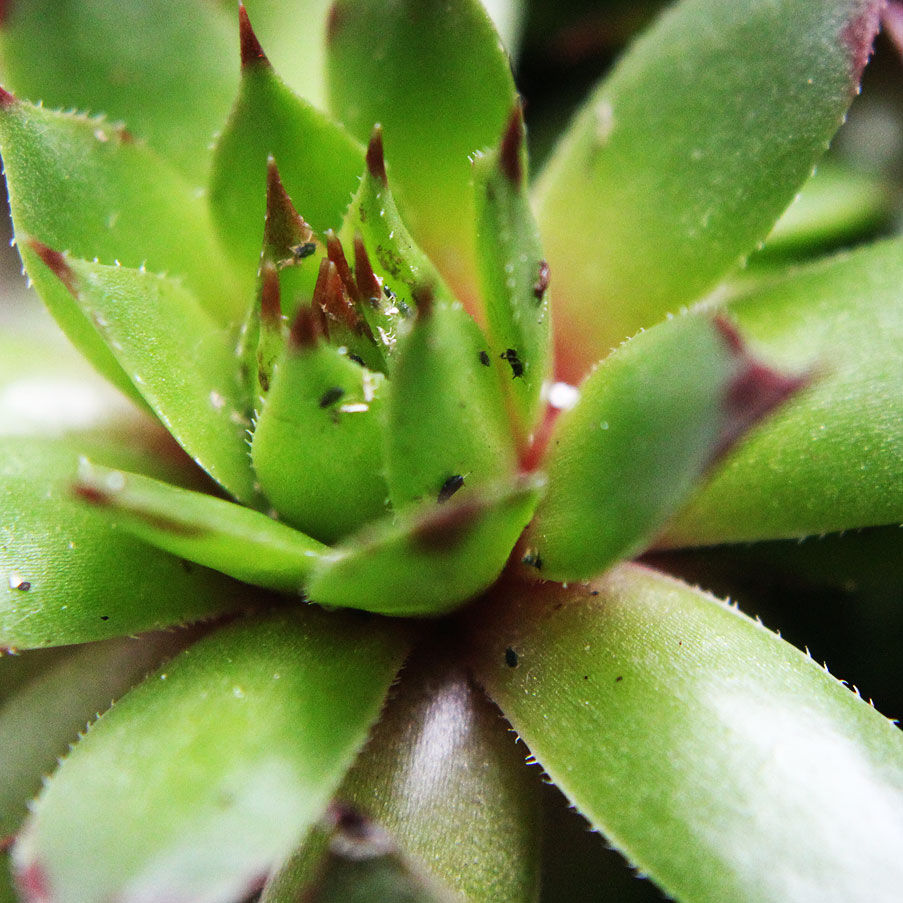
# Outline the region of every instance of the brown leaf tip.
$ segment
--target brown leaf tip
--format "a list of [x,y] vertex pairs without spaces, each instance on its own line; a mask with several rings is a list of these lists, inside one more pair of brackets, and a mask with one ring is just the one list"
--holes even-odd
[[8,109],[14,105],[17,100],[15,96],[4,88],[0,86],[0,109]]
[[382,293],[382,283],[373,270],[362,236],[358,232],[354,240],[355,275],[359,296],[368,301],[374,306],[378,306]]
[[371,177],[385,185],[387,182],[387,174],[385,165],[382,128],[380,124],[375,124],[368,145],[366,156],[366,162],[368,171]]
[[321,315],[311,307],[301,306],[298,311],[292,324],[289,335],[289,342],[294,349],[314,348],[322,335],[322,328]]
[[253,30],[244,3],[239,3],[239,25],[240,43],[241,65],[243,69],[255,66],[270,66],[269,61],[261,46],[257,37]]
[[37,239],[31,238],[27,242],[28,246],[39,256],[44,263],[60,280],[73,295],[77,294],[75,283],[75,274],[66,259],[64,254],[51,248]]
[[279,262],[280,267],[298,263],[317,249],[313,241],[313,230],[297,212],[283,184],[275,159],[271,155],[268,159],[266,209],[264,232],[264,256]]
[[850,57],[850,71],[853,89],[858,88],[864,68],[871,54],[874,40],[877,33],[886,0],[867,0],[859,13],[848,21],[841,32],[840,38]]
[[513,185],[518,186],[522,185],[524,177],[523,157],[522,153],[525,135],[522,104],[518,101],[512,110],[502,137],[499,158],[500,169],[504,175]]

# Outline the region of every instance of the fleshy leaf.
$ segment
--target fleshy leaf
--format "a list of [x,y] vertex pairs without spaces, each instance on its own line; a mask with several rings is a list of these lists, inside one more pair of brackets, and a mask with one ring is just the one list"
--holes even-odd
[[402,518],[388,519],[370,526],[326,554],[316,568],[308,586],[309,599],[324,605],[358,608],[390,615],[434,615],[443,613],[472,598],[492,583],[501,571],[517,539],[533,513],[543,485],[536,476],[475,491],[466,497],[444,501],[434,508],[425,506]]
[[894,901],[898,896],[903,870],[898,854],[903,838],[903,737],[898,729],[797,649],[716,599],[643,567],[625,566],[588,585],[506,585],[473,634],[476,673],[550,777],[608,839],[673,898],[696,903],[834,900]]
[[355,248],[355,275],[363,313],[379,343],[387,363],[392,360],[400,330],[405,319],[414,312],[418,292],[425,286],[431,287],[433,294],[450,304],[454,296],[430,260],[418,246],[404,224],[388,181],[381,127],[376,126],[371,135],[366,154],[366,168],[359,187],[348,209],[340,234],[343,246]]
[[72,295],[86,319],[92,322],[135,387],[183,447],[215,479],[237,498],[247,502],[254,498],[253,478],[244,433],[246,427],[245,404],[238,387],[238,369],[228,336],[200,306],[192,293],[176,281],[142,270],[96,264],[66,256],[32,240],[28,246]]
[[[538,882],[538,780],[524,766],[524,754],[494,708],[461,668],[442,651],[441,644],[425,644],[401,674],[400,681],[366,745],[336,797],[381,825],[406,853],[425,864],[434,877],[469,901],[534,901]],[[312,834],[266,889],[262,903],[288,903],[299,899],[299,890],[310,881],[317,868],[323,840]]]
[[474,164],[477,214],[477,252],[482,284],[488,335],[492,349],[491,357],[502,378],[516,415],[521,441],[526,442],[540,415],[540,396],[543,382],[550,374],[551,340],[548,289],[550,275],[526,194],[526,160],[522,111],[518,104],[512,113],[498,150],[476,159]]
[[261,903],[296,903],[299,899],[309,903],[371,903],[375,901],[391,901],[395,903],[463,903],[462,898],[449,892],[430,879],[421,863],[414,861],[399,848],[395,840],[385,829],[346,805],[332,805],[323,821],[308,837],[305,846],[316,846],[320,855],[316,857],[316,871],[298,876],[299,880],[283,880],[277,888],[267,885]]
[[299,213],[318,231],[338,227],[358,180],[363,149],[338,125],[291,91],[274,71],[256,39],[244,8],[240,6],[242,49],[242,74],[238,97],[215,149],[210,195],[213,214],[231,254],[243,273],[254,274],[258,265],[261,231],[264,223],[268,157],[274,157],[286,189]]
[[[320,342],[315,330],[294,329],[289,348],[279,364],[270,391],[255,426],[252,444],[252,460],[258,482],[270,502],[288,522],[329,543],[386,513],[387,490],[382,467],[384,377],[357,364],[333,346]],[[312,328],[316,318],[303,309],[300,319]]]
[[772,256],[817,251],[823,252],[827,244],[835,246],[844,241],[848,242],[887,223],[891,215],[891,193],[885,183],[876,176],[848,168],[839,163],[823,160],[801,191],[777,222],[766,240],[764,248],[753,260],[767,259]]
[[256,511],[207,494],[179,488],[145,476],[96,466],[84,461],[80,464],[75,491],[83,500],[103,510],[115,526],[165,551],[255,585],[278,590],[299,592],[305,579],[326,550],[319,542]]
[[406,0],[388,6],[379,0],[339,0],[333,5],[328,31],[327,82],[331,109],[359,140],[366,141],[375,123],[381,123],[400,207],[413,236],[468,305],[475,301],[474,214],[469,155],[496,143],[516,97],[507,57],[483,7],[475,0],[450,4],[433,0]]
[[237,82],[235,67],[231,62],[236,41],[234,28],[224,10],[205,0],[182,0],[176,4],[163,0],[16,0],[4,7],[0,36],[0,71],[7,87],[23,97],[55,107],[83,109],[121,121],[173,163],[196,184],[205,183],[213,134],[225,119]]
[[56,767],[57,757],[65,754],[88,722],[160,664],[197,636],[194,632],[148,634],[141,638],[118,639],[81,647],[29,683],[0,706],[0,761],[4,762],[0,780],[0,837],[14,833],[26,817],[30,800],[41,789],[41,778]]
[[417,318],[401,339],[388,388],[386,426],[386,470],[391,499],[396,508],[413,501],[436,498],[453,478],[467,489],[513,473],[516,468],[515,451],[498,373],[491,367],[487,343],[478,326],[461,306],[433,298],[431,286],[424,286],[417,295]]
[[804,384],[804,378],[785,376],[765,367],[749,354],[737,332],[724,320],[686,315],[671,319],[625,343],[593,372],[582,386],[580,402],[557,421],[543,465],[549,477],[549,487],[526,534],[524,560],[550,579],[587,579],[619,560],[639,553],[677,507],[685,501],[706,469],[749,427]]
[[[0,138],[16,235],[29,235],[52,247],[86,259],[98,258],[101,263],[146,268],[184,279],[210,313],[221,323],[231,323],[243,310],[246,300],[236,289],[232,269],[215,236],[204,198],[176,171],[122,127],[97,119],[39,108],[4,93],[0,107]],[[46,276],[25,252],[26,266],[53,313],[76,344],[85,330],[72,307],[59,301],[58,295],[45,297]]]
[[807,177],[839,125],[856,89],[878,24],[879,0],[758,0],[740,4],[709,0],[683,0],[658,20],[595,91],[562,140],[536,186],[538,218],[556,285],[556,337],[561,377],[575,383],[612,346],[703,293],[765,237]]
[[394,625],[302,607],[243,620],[200,641],[124,697],[93,725],[46,787],[14,849],[14,860],[27,899],[70,903],[99,903],[113,899],[151,903],[224,903],[246,897],[298,841],[305,829],[318,819],[364,740],[406,650],[405,634]]
[[326,106],[325,59],[328,14],[332,0],[306,0],[302,5],[295,0],[247,0],[244,4],[258,36],[275,68],[291,89],[310,104],[323,110]]
[[734,320],[756,354],[785,368],[814,367],[816,375],[812,385],[734,449],[715,476],[667,531],[666,544],[677,545],[801,536],[858,527],[903,522],[903,419],[899,410],[903,383],[903,310],[900,287],[903,276],[903,240],[894,239],[788,272],[728,303],[724,313]]
[[146,456],[130,450],[17,436],[0,441],[0,509],[4,514],[0,537],[0,645],[23,648],[76,643],[185,623],[237,608],[247,597],[248,590],[212,572],[167,555],[130,536],[114,530],[100,513],[78,501],[72,491],[81,452],[105,464],[134,470],[147,467]]

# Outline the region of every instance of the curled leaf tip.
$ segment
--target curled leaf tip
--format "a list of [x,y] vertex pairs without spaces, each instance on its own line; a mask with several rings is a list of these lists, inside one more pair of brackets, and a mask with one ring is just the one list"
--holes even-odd
[[730,350],[737,358],[737,372],[727,387],[724,398],[726,419],[715,449],[714,458],[721,458],[745,432],[772,411],[808,385],[811,381],[811,374],[794,375],[782,373],[755,359],[749,352],[742,338],[734,326],[724,317],[718,315],[713,322]]
[[[2,87],[0,87],[0,109],[8,109],[16,103],[16,98],[13,94]],[[0,24],[2,24],[2,19],[0,19]]]
[[847,22],[841,33],[841,39],[850,56],[850,66],[852,86],[854,90],[858,88],[863,72],[871,54],[874,41],[887,0],[866,0],[858,14]]
[[359,296],[374,305],[378,304],[382,290],[381,282],[373,270],[362,236],[358,233],[354,238],[355,275]]
[[74,274],[66,259],[64,254],[51,248],[42,242],[34,238],[28,238],[27,244],[41,259],[44,263],[60,280],[72,294],[76,294],[77,290],[75,285]]
[[239,22],[241,65],[243,69],[253,66],[270,66],[269,61],[260,44],[252,27],[244,3],[239,3]]
[[281,323],[282,318],[281,297],[278,272],[275,266],[271,263],[264,263],[261,272],[261,305],[260,312],[261,320],[270,328],[278,327]]
[[381,124],[375,124],[368,145],[366,156],[366,162],[368,171],[371,177],[383,184],[387,184],[387,175],[385,165],[382,131]]
[[518,101],[513,108],[508,120],[501,142],[499,158],[499,165],[502,172],[513,185],[520,186],[523,182],[524,174],[522,156],[522,151],[525,135],[522,105]]

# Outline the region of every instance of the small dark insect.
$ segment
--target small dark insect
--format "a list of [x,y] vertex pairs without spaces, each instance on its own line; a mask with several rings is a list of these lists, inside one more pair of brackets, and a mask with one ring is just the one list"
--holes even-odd
[[294,259],[298,261],[302,260],[312,255],[316,249],[316,244],[313,242],[306,242],[291,247],[291,251]]
[[32,585],[30,581],[20,581],[15,588],[20,591],[26,592],[30,590]]
[[519,658],[517,653],[512,647],[508,647],[505,652],[505,660],[508,667],[513,668],[518,667]]
[[104,621],[105,621],[109,620],[109,616],[105,615],[103,615],[99,618]]
[[543,563],[542,559],[536,552],[528,552],[522,559],[523,564],[534,567],[538,570],[542,570]]
[[383,291],[386,298],[390,300],[394,300],[396,296],[390,287],[385,283],[383,283]]
[[319,407],[324,409],[330,407],[338,402],[345,394],[345,390],[338,386],[334,386],[327,389],[322,395],[319,400]]
[[358,355],[354,353],[349,353],[348,358],[356,363],[361,366],[365,366],[364,360]]
[[437,499],[437,503],[441,504],[449,500],[464,484],[464,476],[457,474],[449,477],[445,480],[438,493]]
[[485,350],[479,352],[479,359],[482,365],[488,368],[491,364],[490,358],[487,352]]
[[616,677],[616,682],[619,682],[623,680],[623,676],[620,675]]
[[517,378],[522,376],[524,372],[524,367],[518,356],[517,351],[514,349],[509,348],[499,356],[502,359],[507,360],[512,370],[513,378]]

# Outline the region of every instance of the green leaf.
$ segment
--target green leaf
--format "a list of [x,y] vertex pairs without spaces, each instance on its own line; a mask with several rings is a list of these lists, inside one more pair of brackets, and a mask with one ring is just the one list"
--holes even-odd
[[757,0],[741,4],[707,0],[682,0],[647,31],[596,90],[560,142],[536,189],[538,217],[555,284],[558,309],[556,339],[561,359],[560,376],[574,382],[621,340],[703,293],[762,240],[801,187],[839,125],[854,94],[877,27],[880,3],[875,0]]
[[295,0],[245,0],[244,4],[254,25],[257,34],[274,66],[291,89],[310,104],[321,109],[326,109],[325,63],[327,22],[332,0],[304,0],[303,4]]
[[[219,323],[231,323],[247,303],[235,286],[232,268],[214,233],[205,199],[176,171],[123,128],[98,119],[39,108],[6,94],[0,107],[0,138],[16,235],[29,235],[56,249],[65,250],[77,257],[136,268],[142,266],[183,279]],[[49,280],[27,251],[23,255],[30,275],[56,318],[79,347],[86,328],[71,306],[60,303],[59,293],[46,297],[45,286]]]
[[43,887],[45,896],[59,903],[98,903],[112,899],[223,901],[243,898],[293,847],[307,828],[320,816],[367,735],[406,650],[405,634],[394,625],[302,607],[242,620],[199,641],[126,696],[95,723],[47,785],[13,851],[18,871]]
[[242,39],[242,74],[239,92],[228,121],[216,144],[209,197],[213,214],[230,253],[242,273],[253,274],[257,270],[266,204],[267,157],[274,156],[286,189],[299,213],[318,231],[338,227],[358,180],[364,150],[338,125],[291,91],[274,71],[254,35],[244,10],[240,8]]
[[[384,828],[404,853],[423,863],[434,877],[468,901],[534,901],[538,882],[538,779],[524,767],[524,752],[483,694],[443,650],[441,642],[424,645],[406,666],[381,718],[336,797]],[[319,864],[322,840],[312,835],[269,885],[261,903],[286,903],[300,899],[299,891],[310,882]]]
[[180,624],[231,610],[247,600],[248,591],[219,575],[191,565],[111,528],[106,517],[77,500],[73,492],[80,453],[90,453],[95,461],[131,470],[147,468],[147,456],[131,450],[81,441],[75,443],[20,437],[0,439],[0,510],[4,513],[0,536],[0,645],[23,648],[82,642]]
[[595,370],[584,383],[577,406],[560,416],[550,440],[543,466],[550,484],[525,538],[525,562],[542,571],[544,577],[564,580],[585,579],[600,573],[616,561],[640,553],[672,512],[686,500],[704,472],[745,430],[801,386],[804,380],[786,377],[759,364],[744,347],[739,335],[723,320],[685,315],[671,319],[625,343]]
[[452,304],[433,298],[429,285],[419,292],[417,318],[400,340],[388,389],[386,423],[386,470],[391,499],[396,508],[412,501],[437,498],[453,482],[468,489],[511,474],[516,470],[515,451],[501,385],[491,363],[485,338],[471,316],[456,302]]
[[518,105],[512,113],[498,150],[474,161],[477,214],[477,249],[492,359],[502,378],[515,413],[522,443],[529,444],[529,437],[541,413],[541,391],[544,380],[550,375],[551,345],[548,287],[549,273],[525,191],[526,161],[522,111]]
[[78,108],[124,121],[128,127],[176,165],[194,184],[203,184],[209,164],[211,139],[225,118],[237,84],[236,69],[232,62],[236,41],[234,28],[224,10],[205,0],[188,0],[174,4],[165,0],[18,0],[4,12],[0,36],[0,71],[6,87],[24,97],[55,107]]
[[463,299],[475,307],[474,211],[469,155],[496,143],[516,98],[508,61],[491,21],[477,0],[449,4],[435,0],[406,0],[388,5],[378,0],[340,0],[332,6],[328,37],[327,80],[331,110],[359,140],[366,141],[376,123],[381,123],[400,208],[413,235]]
[[64,755],[89,722],[164,660],[183,648],[196,635],[185,632],[151,634],[139,639],[119,639],[80,647],[22,688],[0,707],[0,760],[4,761],[0,781],[0,837],[14,833],[26,817],[30,800],[41,789],[42,777],[56,768],[58,756]]
[[749,291],[728,304],[724,312],[736,322],[754,352],[784,368],[813,367],[816,375],[810,386],[733,450],[712,480],[667,530],[666,544],[679,545],[800,536],[865,526],[903,522],[903,419],[899,414],[903,385],[903,311],[900,286],[903,275],[903,240],[894,239],[788,272]]
[[291,343],[276,370],[272,386],[255,426],[252,444],[252,462],[261,488],[271,503],[288,522],[329,543],[386,513],[387,491],[382,462],[384,378],[354,362],[336,348],[318,341],[313,335],[313,345]]
[[80,497],[104,511],[112,525],[172,554],[211,568],[248,583],[276,590],[300,592],[303,583],[327,548],[315,540],[254,510],[202,493],[179,488],[145,476],[97,466],[82,460],[75,490]]
[[307,586],[310,599],[326,606],[346,606],[395,616],[443,614],[476,595],[492,583],[500,573],[520,533],[532,516],[543,485],[536,476],[476,490],[465,497],[452,499],[434,508],[426,504],[404,516],[375,523],[323,556]]
[[888,223],[891,215],[892,195],[887,184],[875,176],[849,168],[837,162],[826,159],[820,162],[817,169],[769,233],[763,250],[751,260],[760,261],[785,255],[818,251],[828,245],[834,245],[857,238]]
[[87,320],[92,322],[136,388],[180,444],[218,482],[241,501],[254,500],[253,478],[244,433],[248,423],[245,414],[245,401],[238,387],[238,366],[228,336],[200,306],[195,297],[178,282],[143,270],[95,264],[63,255],[33,240],[30,247],[69,291]]
[[903,869],[898,852],[903,841],[903,742],[900,731],[806,656],[737,611],[696,590],[645,568],[625,566],[588,585],[511,585],[499,591],[489,619],[482,616],[473,634],[475,673],[556,784],[627,857],[672,896],[688,903],[722,903],[726,900],[785,903],[832,899],[889,903],[898,898]]

